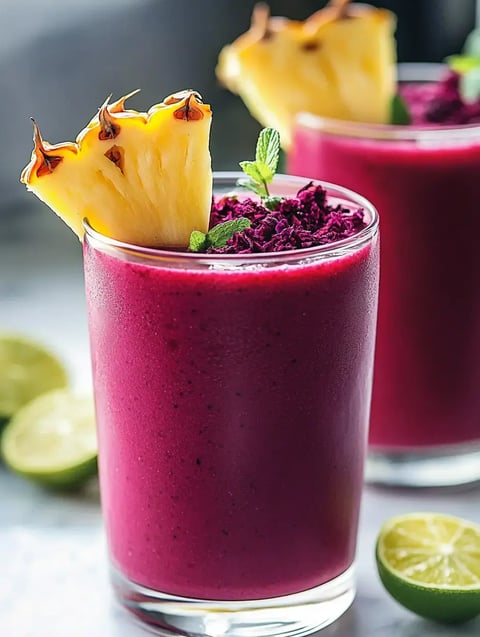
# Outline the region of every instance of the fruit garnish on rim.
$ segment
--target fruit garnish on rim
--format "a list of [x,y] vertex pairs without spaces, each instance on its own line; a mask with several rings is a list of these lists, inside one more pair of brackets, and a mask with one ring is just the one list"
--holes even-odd
[[[270,187],[274,182],[280,151],[280,134],[273,127],[262,130],[258,139],[254,160],[239,162],[246,177],[238,180],[239,193],[229,196],[212,198],[213,181],[208,147],[211,112],[195,91],[183,91],[169,97],[144,114],[124,109],[125,97],[110,105],[108,99],[74,144],[50,145],[43,140],[35,123],[35,145],[31,161],[22,173],[21,180],[46,203],[83,239],[85,218],[93,229],[111,238],[140,246],[189,250],[193,252],[237,254],[280,251],[313,247],[344,239],[366,227],[362,209],[352,210],[337,202],[331,204],[324,186],[309,181],[294,196],[278,197]],[[243,196],[245,190],[252,194]]]
[[142,246],[187,247],[192,228],[207,231],[212,195],[212,178],[209,139],[212,110],[193,89],[171,95],[145,112],[125,109],[125,102],[133,93],[110,104],[108,98],[97,114],[78,136],[75,143],[50,144],[43,140],[38,126],[34,122],[34,148],[30,162],[22,173],[21,181],[61,217],[81,239],[84,233],[83,224],[84,218],[96,230],[112,238]]
[[366,5],[350,5],[348,0],[333,0],[327,7],[318,11],[303,22],[270,16],[268,6],[259,3],[254,10],[250,29],[221,51],[216,73],[226,87],[240,95],[255,118],[264,126],[271,126],[279,130],[284,148],[290,147],[293,118],[298,112],[307,112],[326,117],[373,123],[388,123],[390,119],[390,103],[396,91],[395,17],[391,12]]

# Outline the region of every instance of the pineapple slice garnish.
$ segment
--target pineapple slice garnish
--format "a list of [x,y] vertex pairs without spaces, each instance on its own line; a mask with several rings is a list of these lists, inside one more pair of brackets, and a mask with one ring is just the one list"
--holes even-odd
[[233,92],[239,94],[255,118],[262,124],[279,130],[283,146],[288,150],[291,140],[294,116],[302,111],[325,117],[370,123],[385,123],[389,121],[391,100],[396,91],[396,50],[394,38],[396,19],[392,12],[365,5],[349,5],[347,0],[335,0],[303,22],[277,17],[271,18],[268,7],[263,4],[257,5],[254,10],[250,29],[221,51],[216,72],[221,82]]
[[94,229],[114,239],[142,246],[186,248],[193,229],[207,232],[212,198],[212,177],[209,141],[211,110],[194,90],[187,90],[170,96],[144,113],[125,109],[125,102],[133,93],[109,105],[108,98],[97,114],[78,136],[75,143],[49,144],[42,139],[38,127],[34,122],[34,148],[31,160],[20,176],[22,182],[61,217],[82,240],[84,235],[83,220],[87,220]]

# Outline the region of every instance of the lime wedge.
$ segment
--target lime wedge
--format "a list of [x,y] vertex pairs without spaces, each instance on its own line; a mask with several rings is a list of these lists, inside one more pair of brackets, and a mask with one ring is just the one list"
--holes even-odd
[[444,623],[454,623],[466,621],[480,614],[480,526],[463,519],[434,513],[415,513],[391,518],[385,522],[379,534],[376,547],[377,566],[381,580],[388,592],[403,606],[421,616]]
[[67,374],[62,364],[49,352],[40,345],[19,336],[7,334],[0,334],[0,421],[10,418],[20,407],[39,395],[53,389],[67,386]]
[[78,396],[66,389],[58,389],[39,396],[19,410],[5,427],[1,440],[1,451],[6,463],[16,472],[26,477],[41,483],[62,488],[71,488],[79,486],[96,472],[97,448],[93,398]]

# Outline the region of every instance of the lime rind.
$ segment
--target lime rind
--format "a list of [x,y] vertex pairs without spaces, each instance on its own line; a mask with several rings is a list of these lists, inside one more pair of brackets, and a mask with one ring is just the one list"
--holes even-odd
[[0,333],[0,420],[4,421],[9,419],[17,410],[37,396],[53,389],[66,387],[68,383],[68,375],[63,365],[54,354],[35,341],[13,333]]
[[93,398],[78,396],[66,389],[58,389],[41,395],[20,409],[6,426],[1,438],[1,451],[6,464],[15,472],[27,478],[43,484],[59,488],[76,488],[97,472],[97,450]]
[[392,518],[383,525],[376,544],[376,559],[379,576],[389,594],[406,608],[421,616],[441,623],[458,623],[470,620],[480,614],[480,526],[457,517],[432,513],[417,513]]

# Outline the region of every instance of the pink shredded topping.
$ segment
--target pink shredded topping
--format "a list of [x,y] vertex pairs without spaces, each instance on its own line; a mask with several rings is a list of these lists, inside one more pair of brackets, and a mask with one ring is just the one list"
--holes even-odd
[[298,192],[296,198],[286,198],[281,201],[275,210],[271,211],[260,202],[249,198],[225,197],[213,200],[211,214],[210,227],[240,217],[245,217],[250,220],[251,226],[234,234],[224,247],[219,248],[209,247],[207,253],[230,253],[237,254],[274,252],[312,247],[335,242],[356,234],[366,226],[363,208],[352,210],[339,204],[333,205],[328,204],[326,189],[310,182]]

